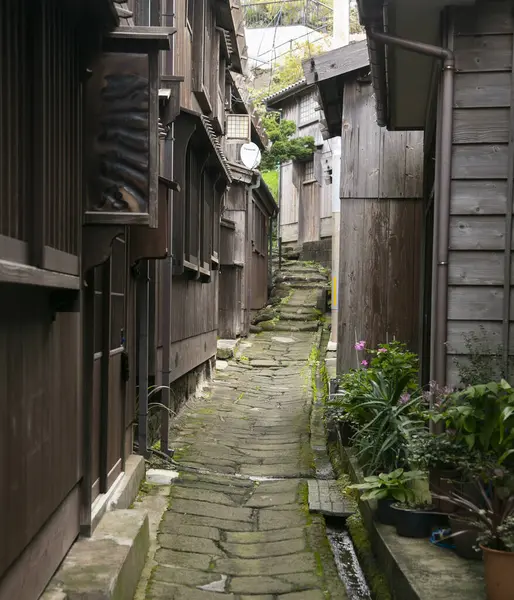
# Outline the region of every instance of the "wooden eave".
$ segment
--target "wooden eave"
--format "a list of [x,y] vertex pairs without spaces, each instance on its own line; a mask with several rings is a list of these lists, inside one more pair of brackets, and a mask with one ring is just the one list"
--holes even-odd
[[109,40],[124,40],[128,43],[134,42],[141,48],[147,45],[149,49],[162,50],[171,50],[171,42],[170,37],[176,33],[176,28],[166,27],[142,26],[120,26],[108,33],[105,37]]
[[247,184],[247,185],[251,184],[254,178],[254,171],[240,164],[230,161],[229,163],[233,181],[240,183]]
[[319,102],[324,114],[324,120],[322,124],[326,130],[322,132],[324,139],[341,136],[344,81],[350,78],[365,75],[369,72],[369,58],[366,40],[336,49],[309,59],[303,62],[303,67],[307,86],[317,85]]
[[299,94],[304,92],[313,87],[313,84],[309,85],[304,79],[298,81],[275,93],[264,99],[267,107],[272,109],[279,108],[282,103],[287,100]]
[[232,181],[232,175],[227,158],[226,158],[215,133],[209,118],[198,112],[181,107],[180,113],[195,120],[200,127],[197,127],[194,136],[200,135],[210,148],[210,159],[213,159],[218,169],[225,179],[228,186]]
[[230,56],[231,67],[237,72],[242,73],[242,64],[241,57],[245,48],[244,25],[242,11],[239,1],[227,0],[216,0],[216,6],[217,22],[218,26],[227,31],[232,49]]
[[269,217],[275,217],[279,212],[279,208],[269,188],[265,182],[261,175],[260,179],[260,183],[259,187],[253,190],[258,197],[267,212]]

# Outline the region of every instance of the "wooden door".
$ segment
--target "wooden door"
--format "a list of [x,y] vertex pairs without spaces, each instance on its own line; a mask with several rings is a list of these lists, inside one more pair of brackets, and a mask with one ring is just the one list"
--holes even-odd
[[93,406],[92,442],[92,501],[101,493],[107,492],[124,468],[124,450],[127,364],[128,357],[126,349],[127,304],[127,252],[124,237],[116,237],[113,243],[111,257],[103,264],[95,268],[94,347],[93,386],[92,402]]

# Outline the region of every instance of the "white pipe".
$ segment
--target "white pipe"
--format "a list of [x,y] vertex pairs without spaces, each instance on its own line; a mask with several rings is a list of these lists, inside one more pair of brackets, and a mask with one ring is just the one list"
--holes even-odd
[[350,0],[337,0],[334,2],[333,13],[333,24],[332,47],[333,49],[339,47],[348,45],[350,40]]

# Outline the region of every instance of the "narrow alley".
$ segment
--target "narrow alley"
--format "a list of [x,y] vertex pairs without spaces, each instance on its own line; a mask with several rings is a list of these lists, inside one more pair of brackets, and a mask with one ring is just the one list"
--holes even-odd
[[[312,357],[319,342],[319,332],[303,332],[270,331],[251,336],[240,348],[235,360],[217,373],[206,399],[198,400],[186,407],[176,422],[172,441],[177,462],[186,469],[172,484],[170,502],[159,529],[156,563],[146,589],[146,600],[168,599],[193,600],[220,599],[220,592],[232,599],[270,600],[275,597],[292,600],[322,600],[328,591],[331,598],[344,599],[346,595],[338,576],[326,537],[324,521],[321,516],[309,514],[307,479],[316,477],[310,438],[310,419],[312,399]],[[315,307],[317,291],[310,289],[297,289],[287,303],[290,308]]]

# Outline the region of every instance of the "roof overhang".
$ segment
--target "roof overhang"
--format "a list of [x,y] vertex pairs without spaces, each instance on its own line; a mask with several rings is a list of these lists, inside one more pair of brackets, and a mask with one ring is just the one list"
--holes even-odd
[[[379,123],[393,130],[419,130],[425,127],[427,108],[430,101],[431,82],[436,64],[435,59],[392,46],[385,48],[383,44],[377,43],[369,39],[370,58],[374,85],[377,98],[377,114]],[[475,0],[358,0],[360,18],[368,33],[373,30],[408,39],[438,46],[442,45],[441,32],[441,14],[447,6],[463,6],[475,4]]]
[[272,94],[264,99],[267,108],[270,109],[278,108],[282,102],[296,95],[304,92],[311,87],[304,78],[300,80]]
[[322,123],[322,134],[325,139],[341,135],[342,117],[342,109],[344,82],[347,78],[369,74],[369,58],[366,40],[350,44],[311,58],[303,62],[303,67],[307,86],[317,85],[319,99],[324,115]]

